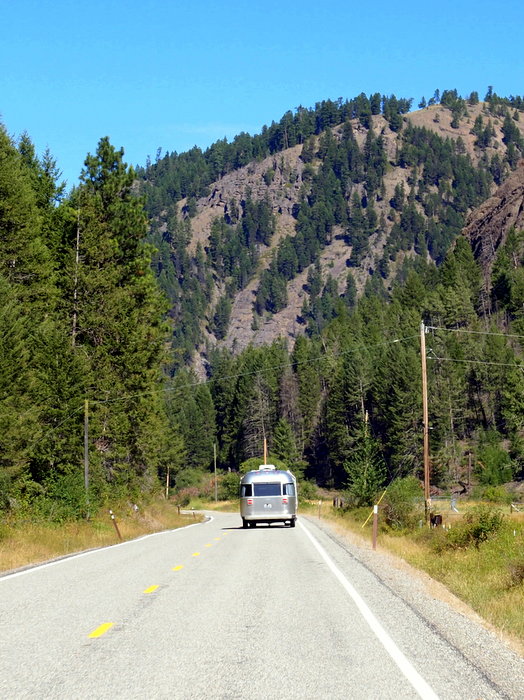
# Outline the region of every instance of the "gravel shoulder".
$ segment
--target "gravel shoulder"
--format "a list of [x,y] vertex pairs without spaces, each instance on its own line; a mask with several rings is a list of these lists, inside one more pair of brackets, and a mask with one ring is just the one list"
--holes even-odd
[[334,522],[309,516],[301,516],[333,540],[350,556],[356,559],[379,579],[383,585],[404,601],[429,627],[463,656],[469,664],[482,671],[491,684],[502,691],[510,698],[524,698],[524,655],[522,646],[516,640],[505,637],[467,605],[450,592],[446,587],[423,572],[414,568],[405,561],[379,548],[374,552],[369,542]]

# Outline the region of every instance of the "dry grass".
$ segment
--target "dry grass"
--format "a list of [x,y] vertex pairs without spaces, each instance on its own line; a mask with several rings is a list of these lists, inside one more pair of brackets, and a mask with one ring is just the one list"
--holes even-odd
[[[58,525],[28,522],[4,524],[0,532],[0,571],[5,571],[45,561],[68,554],[88,549],[111,545],[120,541],[115,527],[107,510],[99,513],[88,521],[78,521]],[[187,524],[199,516],[195,514],[179,514],[176,506],[163,500],[152,503],[136,513],[127,506],[114,508],[115,520],[123,540],[129,540],[142,535],[166,529],[173,529]]]
[[230,500],[228,501],[222,501],[214,502],[216,501],[205,502],[199,505],[201,508],[207,510],[212,510],[220,512],[233,513],[239,513],[239,500]]

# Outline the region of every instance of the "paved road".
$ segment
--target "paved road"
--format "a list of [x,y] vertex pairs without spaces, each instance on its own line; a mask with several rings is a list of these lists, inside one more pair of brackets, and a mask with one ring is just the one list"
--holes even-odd
[[414,698],[492,699],[524,697],[524,660],[512,654],[491,635],[451,611],[433,607],[425,619],[419,592],[406,602],[392,578],[376,575],[360,558],[358,550],[350,548],[314,519],[300,517],[294,530],[277,526],[241,530],[239,515],[214,513],[208,522],[87,553],[0,578],[0,698],[218,698],[223,699]]

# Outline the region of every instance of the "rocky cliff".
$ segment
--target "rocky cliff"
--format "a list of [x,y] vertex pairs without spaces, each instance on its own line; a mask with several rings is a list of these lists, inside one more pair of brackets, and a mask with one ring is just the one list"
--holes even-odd
[[524,230],[524,159],[518,167],[496,191],[493,196],[470,214],[464,232],[465,237],[470,241],[475,257],[480,263],[483,269],[486,287],[489,292],[489,280],[493,262],[498,248],[505,243],[508,232],[513,228],[519,230]]

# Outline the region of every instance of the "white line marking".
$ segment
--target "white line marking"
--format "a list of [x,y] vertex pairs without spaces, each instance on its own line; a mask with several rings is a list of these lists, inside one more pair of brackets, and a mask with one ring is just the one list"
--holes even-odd
[[334,563],[321,545],[303,524],[299,521],[301,527],[329,568],[342,585],[352,599],[365,620],[403,674],[422,699],[427,700],[438,700],[438,696],[429,685],[416,670],[392,639],[354,587]]
[[166,530],[148,534],[123,542],[96,548],[91,550],[75,554],[67,555],[59,559],[45,563],[35,565],[21,571],[3,575],[0,572],[0,584],[5,580],[10,579],[64,563],[74,559],[92,555],[108,549],[126,546],[151,537],[169,534],[173,534],[186,529],[200,525],[204,525],[215,519],[211,516],[207,520],[171,530]]

